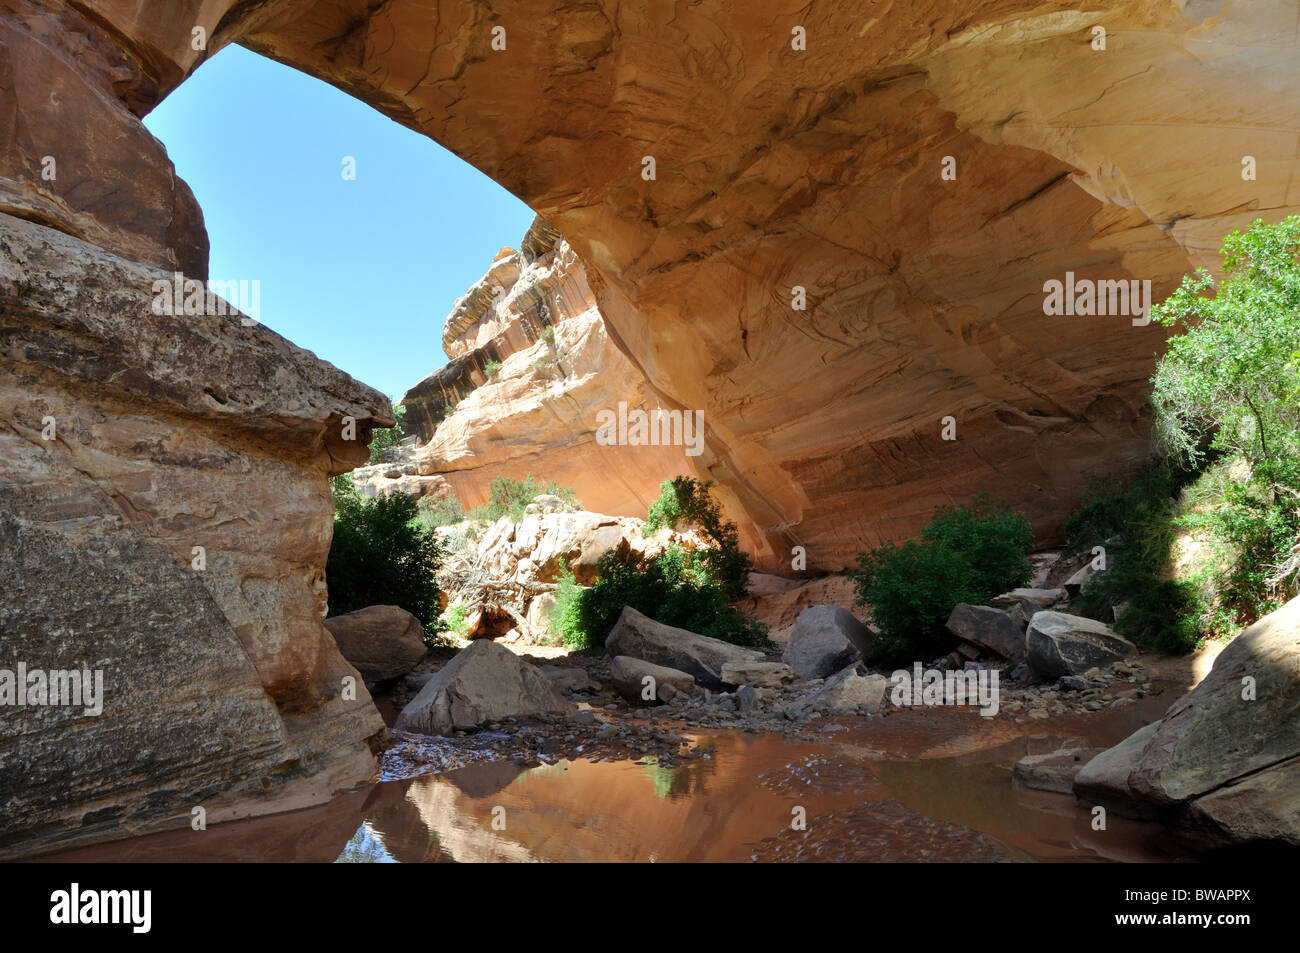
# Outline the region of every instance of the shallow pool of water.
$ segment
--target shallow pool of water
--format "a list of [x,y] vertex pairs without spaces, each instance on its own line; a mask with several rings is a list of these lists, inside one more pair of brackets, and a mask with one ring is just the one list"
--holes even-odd
[[1094,830],[1092,815],[1069,797],[1013,787],[1010,771],[1018,757],[1055,750],[1066,740],[1108,747],[1160,714],[1169,699],[1151,698],[1121,711],[1017,723],[949,709],[914,710],[822,727],[811,740],[730,732],[696,734],[706,756],[667,768],[650,759],[611,761],[572,760],[532,767],[505,761],[477,763],[441,774],[380,782],[310,809],[214,826],[203,832],[180,830],[68,852],[48,860],[340,861],[347,862],[601,861],[637,862],[787,860],[894,861],[1160,861],[1185,857],[1161,828],[1110,816],[1104,830]]
[[339,859],[410,862],[559,861],[941,860],[946,861],[1041,860],[1051,861],[1166,860],[1176,857],[1157,828],[1111,817],[1105,831],[1092,830],[1092,817],[1071,798],[1018,789],[1011,784],[1011,765],[1024,754],[1054,750],[1064,736],[1023,737],[966,754],[898,760],[865,743],[861,732],[847,732],[824,743],[790,742],[780,736],[731,734],[703,737],[711,756],[669,769],[650,760],[613,762],[566,761],[534,768],[500,763],[470,766],[446,774],[378,785],[366,804],[364,824]]

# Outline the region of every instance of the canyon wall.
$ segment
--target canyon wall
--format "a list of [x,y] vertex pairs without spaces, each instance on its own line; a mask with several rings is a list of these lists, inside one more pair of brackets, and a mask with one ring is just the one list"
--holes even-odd
[[[175,298],[176,272],[198,279],[207,273],[207,241],[198,207],[136,115],[162,93],[147,37],[134,36],[129,17],[110,26],[55,2],[0,3],[0,96],[7,118],[0,141],[0,857],[30,855],[172,827],[202,839],[195,826],[318,803],[373,776],[386,732],[361,680],[322,625],[333,503],[326,479],[365,461],[371,430],[394,422],[385,397],[200,292]],[[181,18],[174,38],[188,37],[192,20]],[[160,77],[174,84],[185,72],[179,66]],[[76,684],[53,673],[77,671]]]
[[[340,0],[295,0],[269,12],[239,42],[330,82],[443,144],[526,200],[577,251],[612,338],[664,407],[704,410],[708,442],[697,468],[717,481],[764,567],[788,569],[790,546],[806,545],[811,568],[836,568],[879,541],[911,536],[937,506],[990,490],[1027,511],[1047,543],[1093,478],[1122,472],[1147,454],[1146,383],[1164,332],[1123,315],[1044,314],[1044,282],[1149,280],[1157,300],[1195,266],[1211,263],[1222,234],[1259,216],[1275,221],[1296,209],[1299,65],[1293,3],[1276,0],[1105,0],[1086,13],[1067,0],[888,0],[876,4],[678,2],[550,4],[534,0],[488,3]],[[944,440],[944,418],[952,418],[956,439]]]
[[659,399],[636,367],[612,341],[587,280],[586,269],[569,244],[539,218],[522,239],[519,251],[503,248],[484,276],[455,304],[444,325],[443,346],[451,361],[411,389],[402,399],[404,431],[418,439],[420,447],[397,464],[358,469],[353,477],[366,492],[404,491],[413,495],[454,494],[467,509],[488,502],[490,482],[499,475],[521,479],[528,475],[574,489],[583,506],[600,513],[644,517],[663,480],[682,474],[700,475],[689,447],[673,445],[607,446],[597,441],[597,417],[603,410],[616,415],[621,404],[628,414],[657,408]]

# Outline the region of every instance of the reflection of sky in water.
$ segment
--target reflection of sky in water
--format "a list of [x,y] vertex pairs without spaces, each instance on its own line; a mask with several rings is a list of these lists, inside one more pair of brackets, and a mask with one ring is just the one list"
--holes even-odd
[[366,821],[356,832],[345,846],[335,863],[398,863],[390,854],[381,836],[371,828],[370,824]]

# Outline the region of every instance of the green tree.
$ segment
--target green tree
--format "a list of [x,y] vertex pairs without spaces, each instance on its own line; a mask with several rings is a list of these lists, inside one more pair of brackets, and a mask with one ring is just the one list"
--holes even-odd
[[1272,226],[1258,220],[1245,232],[1233,230],[1224,240],[1222,276],[1217,278],[1204,269],[1185,277],[1177,290],[1153,310],[1153,316],[1167,327],[1178,328],[1152,379],[1157,446],[1174,458],[1201,467],[1215,454],[1244,467],[1245,473],[1225,488],[1214,510],[1184,517],[1182,525],[1207,530],[1233,551],[1232,565],[1220,574],[1213,587],[1217,601],[1244,625],[1296,593],[1300,527],[1300,217],[1292,216]]
[[329,590],[329,616],[334,616],[377,604],[397,605],[412,613],[432,633],[439,628],[440,594],[435,576],[444,555],[436,534],[420,523],[416,503],[400,492],[374,498],[361,497],[346,474],[331,481],[335,497],[334,533],[326,567],[326,577]]
[[648,536],[665,527],[675,529],[696,528],[705,541],[703,546],[690,548],[674,542],[652,558],[636,551],[625,540],[598,558],[596,569],[597,580],[589,589],[578,586],[566,569],[557,591],[557,605],[552,615],[552,630],[568,644],[583,649],[599,649],[625,606],[630,606],[659,622],[737,644],[756,646],[768,645],[767,628],[732,604],[745,592],[751,559],[740,550],[736,526],[723,518],[720,505],[711,495],[710,485],[685,476],[661,484],[661,495],[651,506],[643,533]]
[[737,599],[744,595],[748,584],[748,574],[752,569],[752,560],[740,547],[736,525],[724,518],[720,504],[712,494],[712,483],[680,476],[661,484],[660,496],[650,505],[642,534],[647,537],[664,528],[678,530],[695,527],[710,545],[694,552],[698,567],[707,582],[720,588],[729,599]]
[[1181,328],[1184,332],[1173,337],[1152,381],[1157,436],[1163,448],[1194,463],[1202,462],[1207,446],[1248,461],[1252,466],[1300,458],[1300,266],[1296,263],[1300,242],[1300,217],[1293,216],[1273,226],[1257,221],[1244,233],[1235,230],[1227,236],[1221,251],[1224,261],[1222,278],[1217,279],[1204,269],[1184,278],[1179,288],[1151,312],[1164,326]]
[[1033,576],[1028,556],[1033,547],[1033,529],[1025,516],[1010,509],[1006,504],[981,494],[967,507],[940,507],[917,539],[898,545],[888,543],[858,557],[858,570],[848,572],[854,581],[859,605],[869,606],[880,635],[872,642],[871,661],[885,665],[930,657],[943,651],[952,641],[943,626],[957,603],[982,604],[1000,593],[1026,584]]

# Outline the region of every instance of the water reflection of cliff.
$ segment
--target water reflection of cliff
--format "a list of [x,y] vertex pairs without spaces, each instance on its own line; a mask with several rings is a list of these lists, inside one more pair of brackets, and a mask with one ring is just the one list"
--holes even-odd
[[[720,739],[714,756],[667,769],[651,761],[599,763],[575,761],[525,771],[516,767],[511,778],[496,765],[471,766],[441,778],[426,777],[399,784],[383,784],[367,809],[367,817],[397,860],[553,860],[592,861],[725,860],[748,859],[748,845],[781,829],[791,816],[785,800],[755,784],[756,764],[785,764],[791,749],[781,739],[738,736]],[[493,830],[493,808],[504,808],[504,830]]]

